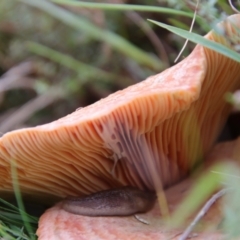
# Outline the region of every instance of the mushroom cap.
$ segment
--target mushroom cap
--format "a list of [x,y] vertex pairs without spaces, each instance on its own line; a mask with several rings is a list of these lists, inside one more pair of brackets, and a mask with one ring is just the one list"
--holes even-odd
[[[55,239],[62,240],[68,239],[77,240],[109,239],[132,239],[144,240],[153,239],[151,240],[168,239],[177,240],[184,230],[185,229],[178,229],[170,230],[161,220],[159,213],[158,205],[156,204],[155,208],[148,213],[139,215],[139,217],[149,222],[149,225],[144,224],[136,220],[134,216],[120,217],[92,217],[76,215],[66,212],[57,205],[47,210],[41,217],[39,223],[39,227],[37,231],[38,239],[43,240]],[[197,240],[207,239],[212,240],[219,240],[223,239],[223,234],[218,231],[212,232],[198,232],[194,238]],[[208,226],[212,222],[208,221]]]
[[[136,239],[140,240],[155,239],[173,239],[177,240],[197,213],[197,211],[190,218],[188,223],[183,226],[178,228],[170,229],[166,220],[165,223],[161,217],[158,203],[156,202],[154,208],[148,212],[143,214],[137,215],[139,218],[150,224],[148,225],[144,224],[136,219],[134,216],[126,216],[118,217],[110,216],[94,217],[77,215],[64,211],[60,203],[49,209],[40,217],[37,234],[39,240],[43,240],[56,239],[60,240],[65,239],[79,240],[106,239]],[[197,240],[206,239],[217,240],[223,239],[223,234],[216,228],[221,220],[222,213],[218,210],[220,205],[218,201],[208,212],[201,222],[201,229],[197,228],[199,232],[193,231],[197,235],[193,238]],[[187,194],[193,182],[193,178],[189,176],[189,178],[178,184],[170,188],[166,192],[166,197],[167,197],[172,210],[176,209],[178,205]],[[204,174],[203,170],[200,174]]]
[[[68,195],[77,195],[86,194],[109,188],[125,185],[131,185],[143,189],[153,190],[156,185],[156,178],[160,179],[164,187],[170,186],[186,176],[206,154],[210,150],[227,118],[232,107],[224,101],[224,93],[235,90],[240,87],[240,63],[230,59],[216,52],[201,46],[197,45],[191,54],[178,64],[159,74],[149,77],[144,81],[117,92],[89,106],[80,109],[54,122],[40,126],[10,132],[0,137],[0,191],[13,192],[11,172],[11,166],[16,167],[18,182],[23,193],[44,195],[48,194],[60,197]],[[234,27],[240,27],[240,14],[229,17],[230,18],[218,25],[229,39],[239,34]],[[211,31],[205,38],[230,46],[223,36]]]

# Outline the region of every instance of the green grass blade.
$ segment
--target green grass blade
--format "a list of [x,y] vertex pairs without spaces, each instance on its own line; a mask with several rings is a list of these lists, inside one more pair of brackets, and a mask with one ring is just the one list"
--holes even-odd
[[[95,3],[79,1],[67,0],[52,0],[50,1],[59,4],[63,4],[71,6],[79,7],[83,7],[91,9],[97,9],[115,11],[128,11],[149,12],[154,12],[164,14],[168,14],[182,16],[193,18],[194,14],[195,13],[178,10],[172,8],[168,8],[155,6],[126,4],[117,4],[99,3]],[[204,19],[198,16],[196,18],[196,22],[205,30],[209,30],[209,26],[208,22]]]
[[197,34],[186,31],[187,30],[180,29],[176,27],[170,26],[166,24],[158,22],[153,20],[148,20],[151,22],[174,33],[184,38],[188,39],[193,42],[204,46],[217,52],[223,54],[223,55],[232,59],[238,62],[240,62],[240,54],[239,54],[236,52],[227,47],[223,46],[223,45],[209,40]]
[[[1,210],[0,211],[0,216],[1,220],[6,219],[8,219],[8,222],[11,221],[21,222],[22,219],[19,213],[19,211],[17,212],[10,212],[12,211],[6,208]],[[37,224],[37,218],[35,218],[26,214],[27,218],[26,221],[28,221],[30,223]]]
[[142,64],[155,69],[155,70],[159,70],[164,67],[162,62],[158,58],[147,53],[138,48],[123,38],[114,33],[104,29],[100,29],[88,21],[62,8],[55,5],[50,2],[44,0],[38,1],[40,0],[17,0],[19,1],[42,10],[47,13],[59,20],[72,27],[78,30],[83,31],[93,38],[107,43],[117,50],[129,57],[133,59],[140,64]]
[[117,11],[135,11],[152,12],[156,12],[168,14],[177,15],[182,16],[193,17],[193,13],[191,13],[183,11],[170,8],[161,7],[155,6],[139,5],[127,4],[118,4],[98,3],[93,3],[80,1],[64,0],[51,0],[51,2],[62,4],[71,5],[69,6],[84,7],[89,8],[106,10]]
[[[3,238],[4,239],[11,240],[15,240],[15,238],[9,234],[9,228],[7,227],[0,221],[0,237],[4,237]],[[2,238],[0,238],[1,240]]]
[[[17,166],[15,161],[13,159],[11,162],[11,174],[13,185],[13,187],[17,203],[20,210],[20,214],[25,226],[27,231],[30,237],[31,236],[34,234],[34,232],[31,225],[29,223],[28,215],[26,214],[24,204],[22,200],[20,188],[18,183]],[[31,237],[31,239],[36,239],[33,237]]]
[[22,226],[22,220],[20,216],[19,215],[17,216],[14,215],[10,216],[12,215],[7,215],[7,217],[5,213],[0,212],[1,217],[1,221],[3,221],[3,222],[8,224],[12,224],[16,226]]
[[[5,210],[5,212],[8,211],[10,213],[14,213],[19,215],[19,212],[22,211],[22,210],[12,204],[8,202],[3,199],[0,198],[0,203],[4,204],[7,207],[0,207],[1,210]],[[38,218],[30,215],[25,212],[24,212],[28,217],[30,222],[35,223],[39,222],[38,221]]]
[[23,232],[23,228],[20,228],[13,225],[6,225],[2,222],[0,222],[0,236],[2,236],[4,237],[0,239],[9,240],[30,240],[32,239]]

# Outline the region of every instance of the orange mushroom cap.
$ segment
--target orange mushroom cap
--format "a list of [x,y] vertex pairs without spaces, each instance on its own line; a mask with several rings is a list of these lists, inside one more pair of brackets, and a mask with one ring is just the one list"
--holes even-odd
[[[157,240],[168,239],[177,240],[183,232],[183,229],[178,229],[170,230],[168,226],[161,221],[159,209],[156,203],[153,210],[140,216],[145,220],[149,222],[148,226],[136,220],[133,216],[121,217],[92,217],[70,214],[57,205],[46,211],[41,217],[39,223],[39,227],[37,231],[38,239],[43,240],[55,239],[62,240],[68,239],[77,240],[109,239],[118,239],[141,240]],[[193,239],[195,240],[219,240],[223,239],[223,234],[219,231],[211,232],[198,232]],[[180,194],[175,194],[176,199]],[[208,223],[212,223],[209,220]]]
[[[187,175],[211,148],[228,116],[231,106],[224,101],[224,94],[240,87],[240,63],[230,59],[216,52],[201,46],[197,45],[193,52],[181,62],[159,74],[149,77],[144,81],[117,92],[87,107],[81,109],[65,117],[51,123],[40,126],[9,132],[0,138],[0,190],[7,192],[12,192],[11,162],[16,164],[19,185],[23,193],[41,193],[62,197],[68,195],[81,195],[113,187],[125,185],[131,185],[143,189],[154,189],[156,176],[160,179],[164,187],[172,185]],[[240,33],[235,31],[235,26],[240,27],[240,14],[230,17],[218,26],[224,30],[226,36],[230,38]],[[222,43],[227,44],[225,38],[212,31],[205,38]]]

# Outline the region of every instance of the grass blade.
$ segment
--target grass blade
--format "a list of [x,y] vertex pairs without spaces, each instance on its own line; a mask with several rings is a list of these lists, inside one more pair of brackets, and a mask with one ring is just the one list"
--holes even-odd
[[[16,199],[19,208],[19,212],[22,219],[26,228],[27,232],[30,235],[28,236],[33,236],[34,232],[31,225],[28,223],[30,222],[28,218],[28,214],[26,214],[24,204],[22,199],[21,194],[20,188],[18,183],[17,166],[15,161],[13,159],[11,162],[11,173],[13,185],[13,187]],[[35,239],[35,237],[31,237],[31,239]]]
[[114,11],[134,11],[153,12],[157,12],[162,13],[175,15],[184,16],[192,18],[193,17],[193,13],[191,13],[183,11],[170,8],[161,7],[155,6],[139,5],[127,4],[118,4],[98,3],[93,3],[80,1],[64,0],[51,0],[51,2],[62,4],[71,5],[69,6],[83,7],[95,9],[109,10]]
[[193,42],[204,46],[217,52],[223,54],[223,55],[232,59],[238,62],[240,62],[240,54],[223,45],[222,44],[211,41],[195,33],[191,33],[185,30],[177,28],[177,27],[170,26],[166,24],[158,22],[153,20],[148,20],[151,22],[174,33],[184,38],[188,39]]

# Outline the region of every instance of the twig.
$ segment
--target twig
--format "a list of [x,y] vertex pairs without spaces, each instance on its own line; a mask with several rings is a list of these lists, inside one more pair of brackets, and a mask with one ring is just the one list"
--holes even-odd
[[229,3],[233,11],[237,12],[235,13],[240,13],[240,11],[233,5],[231,0],[229,0]]
[[6,132],[13,129],[15,125],[22,123],[28,119],[34,113],[58,100],[59,99],[64,96],[64,95],[63,91],[55,86],[51,88],[46,92],[44,94],[40,95],[33,99],[29,101],[17,110],[10,115],[4,122],[0,123],[0,128],[1,132]]
[[[196,18],[197,10],[198,10],[199,0],[198,0],[196,6],[194,13],[194,14],[191,25],[189,32],[191,33],[193,28],[194,23]],[[184,50],[189,40],[187,38],[180,52],[176,58],[174,62],[175,63],[176,63]]]
[[144,224],[149,225],[149,222],[143,219],[137,215],[136,214],[134,215],[135,219],[136,219],[140,222]]
[[190,233],[194,227],[199,221],[206,213],[216,200],[223,196],[226,193],[227,189],[223,189],[221,190],[212,196],[202,208],[195,218],[194,219],[190,224],[179,238],[178,240],[186,240],[188,237]]
[[4,74],[0,77],[0,104],[1,104],[4,98],[4,92],[5,92],[12,89],[23,88],[28,88],[33,89],[34,85],[34,79],[33,79],[28,76],[36,71],[35,67],[33,62],[29,61],[27,62],[23,62],[11,68]]
[[0,79],[0,93],[14,89],[22,88],[29,89],[34,89],[34,80],[33,78],[17,76],[5,76],[1,78]]

